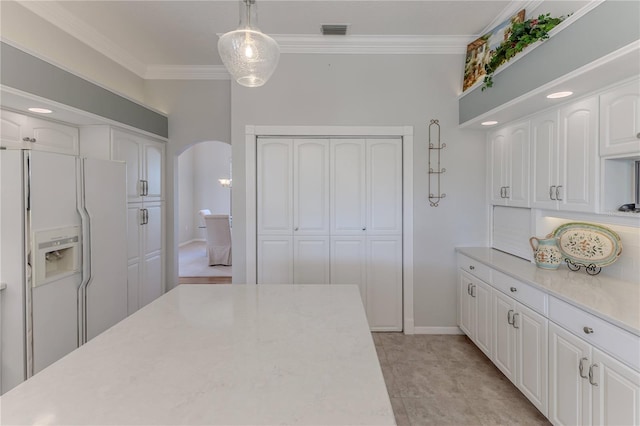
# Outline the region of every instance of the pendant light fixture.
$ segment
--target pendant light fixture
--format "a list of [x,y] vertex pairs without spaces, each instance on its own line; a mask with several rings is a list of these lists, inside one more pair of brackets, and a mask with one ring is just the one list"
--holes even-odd
[[236,30],[223,34],[218,40],[218,51],[224,64],[231,75],[239,84],[248,87],[258,87],[263,85],[273,73],[278,63],[280,53],[278,44],[269,36],[261,32],[257,26],[257,11],[256,0],[240,0],[240,25]]

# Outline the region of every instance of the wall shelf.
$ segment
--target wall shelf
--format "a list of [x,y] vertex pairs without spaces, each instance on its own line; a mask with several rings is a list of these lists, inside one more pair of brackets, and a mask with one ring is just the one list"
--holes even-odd
[[[435,119],[431,119],[429,126],[428,157],[428,181],[429,201],[431,207],[438,207],[440,200],[446,197],[446,194],[441,192],[441,175],[445,173],[446,169],[441,167],[441,152],[446,147],[446,143],[441,143],[440,136],[440,129],[439,120]],[[435,187],[435,192],[433,191],[433,187]]]

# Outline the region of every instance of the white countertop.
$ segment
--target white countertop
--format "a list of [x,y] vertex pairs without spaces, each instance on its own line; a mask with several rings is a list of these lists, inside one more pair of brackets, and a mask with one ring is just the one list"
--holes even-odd
[[570,271],[564,264],[557,270],[545,270],[537,267],[533,263],[491,248],[480,247],[466,248],[457,248],[458,252],[514,278],[541,289],[549,294],[583,309],[632,333],[640,336],[640,286],[634,283],[617,279],[603,275],[591,276],[585,273],[583,269],[579,271]]
[[2,424],[127,425],[280,425],[395,425],[394,417],[357,286],[285,285],[268,286],[244,285],[181,285],[174,289],[1,397],[0,406]]

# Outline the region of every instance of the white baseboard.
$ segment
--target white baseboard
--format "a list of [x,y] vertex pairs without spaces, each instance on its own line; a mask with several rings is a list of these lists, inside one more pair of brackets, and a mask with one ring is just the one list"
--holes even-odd
[[189,244],[193,242],[204,242],[207,240],[203,239],[195,238],[197,239],[192,239],[185,242],[179,244],[179,247],[182,247]]
[[430,334],[453,335],[459,335],[464,334],[460,329],[460,328],[456,326],[452,327],[434,327],[414,326],[414,334]]

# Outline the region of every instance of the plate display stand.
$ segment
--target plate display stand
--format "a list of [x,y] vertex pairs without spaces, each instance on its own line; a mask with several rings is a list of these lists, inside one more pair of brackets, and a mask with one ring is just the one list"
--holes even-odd
[[[441,152],[446,147],[446,143],[441,143],[440,138],[440,127],[438,119],[431,119],[429,126],[428,159],[428,180],[429,201],[431,207],[437,207],[441,199],[445,198],[446,194],[441,192],[441,175],[446,172],[446,168],[441,168]],[[436,133],[438,135],[434,137],[434,142],[432,142],[432,133]],[[435,194],[432,189],[432,185],[436,187]],[[432,161],[436,163],[435,169],[432,164]]]

